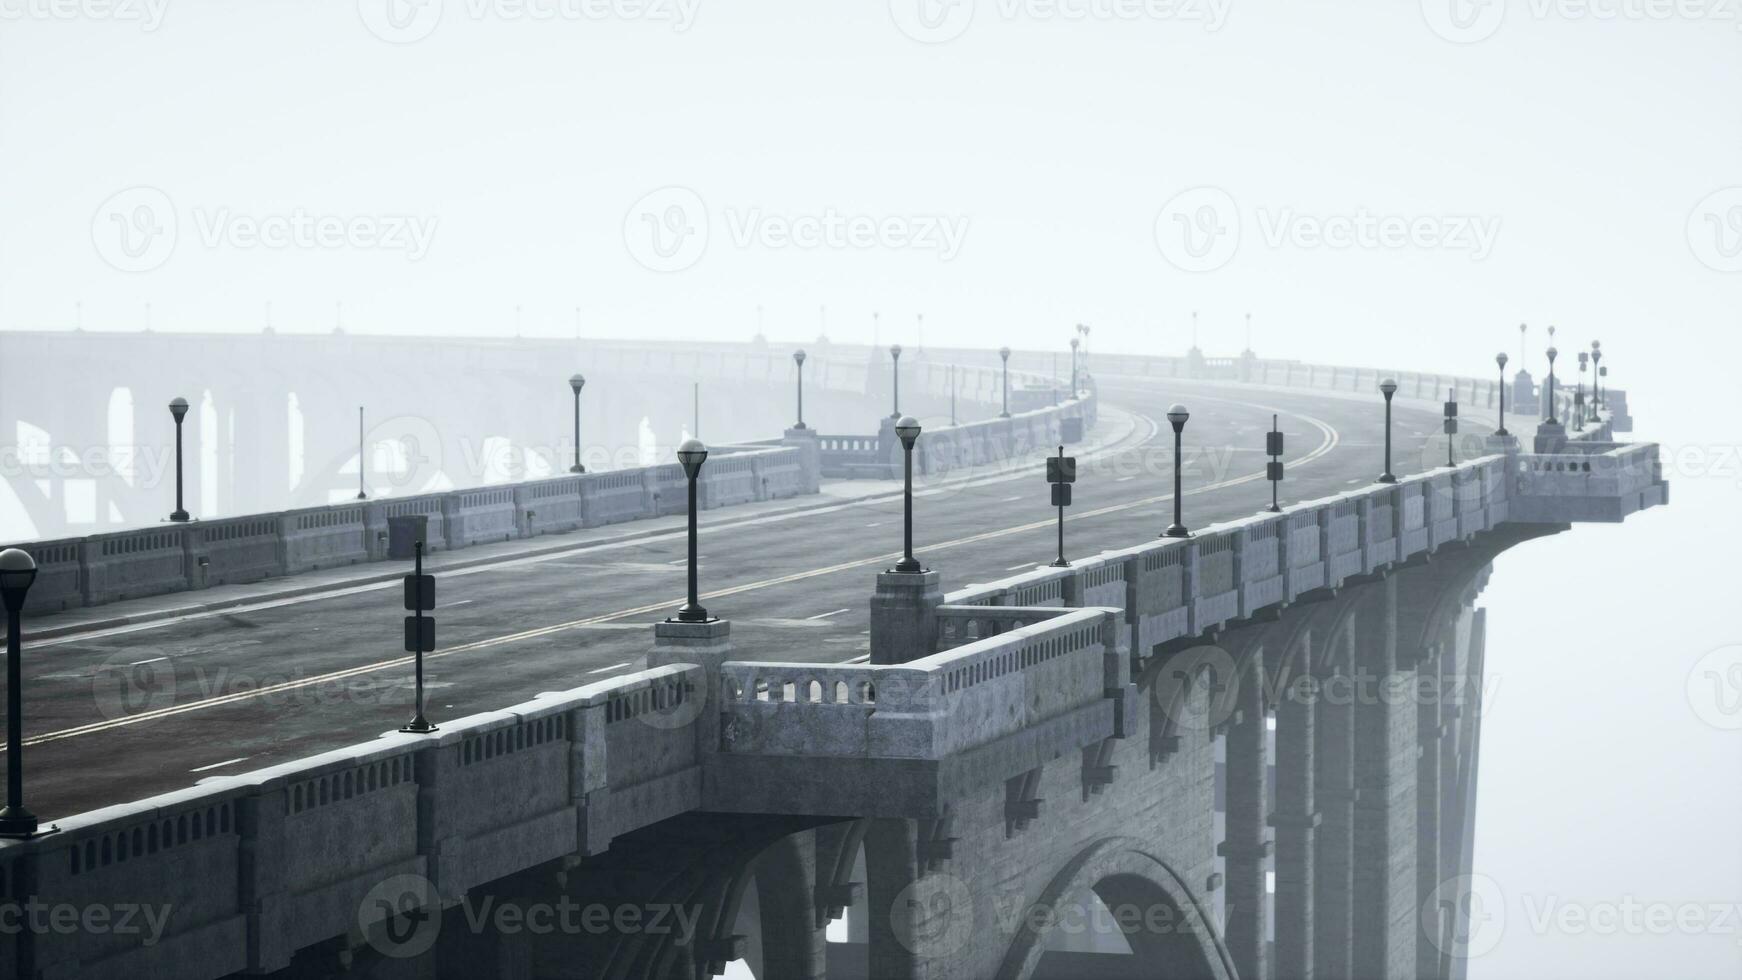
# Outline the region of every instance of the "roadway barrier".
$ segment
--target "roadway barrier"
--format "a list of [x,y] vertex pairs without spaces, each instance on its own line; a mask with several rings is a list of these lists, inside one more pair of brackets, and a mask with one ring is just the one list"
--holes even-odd
[[39,568],[37,576],[26,600],[25,611],[29,613],[55,612],[84,605],[82,559],[83,540],[79,539],[61,539],[17,545],[31,556]]
[[130,598],[137,598],[185,590],[189,585],[184,538],[185,524],[97,535],[82,539],[85,604],[94,605]]
[[517,484],[513,488],[513,505],[521,516],[520,525],[525,537],[571,531],[582,527],[585,523],[581,475],[574,475]]
[[185,535],[188,557],[188,581],[191,588],[251,582],[284,573],[285,563],[280,515],[263,515],[192,522],[187,525]]
[[385,560],[387,556],[387,537],[388,519],[394,517],[421,516],[427,519],[425,549],[425,555],[448,548],[447,513],[443,494],[427,494],[397,499],[391,498],[370,502],[367,509],[368,537],[372,560]]
[[581,478],[580,489],[583,511],[583,527],[595,527],[642,518],[650,515],[644,477],[641,469],[588,474]]
[[504,486],[460,491],[444,495],[441,508],[445,517],[447,545],[451,550],[481,543],[512,540],[519,537],[520,518],[513,487]]
[[368,543],[367,507],[361,502],[349,505],[287,511],[282,517],[285,574],[335,567],[367,561],[371,558]]
[[698,503],[703,510],[751,502],[760,499],[760,485],[755,469],[754,458],[749,454],[711,455],[698,480]]

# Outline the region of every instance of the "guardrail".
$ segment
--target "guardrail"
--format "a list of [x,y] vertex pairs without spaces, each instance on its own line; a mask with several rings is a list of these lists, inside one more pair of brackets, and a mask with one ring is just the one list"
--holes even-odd
[[[916,473],[934,474],[1021,456],[1039,448],[1079,442],[1097,418],[1098,397],[1091,391],[1055,405],[1014,413],[1010,416],[923,430],[915,446]],[[816,436],[822,475],[841,478],[899,478],[902,472],[902,448],[894,433],[893,420],[885,418],[877,435],[820,435]]]
[[[384,560],[388,517],[416,514],[428,517],[428,550],[435,552],[684,512],[688,506],[682,471],[673,463],[628,470],[585,474],[434,494],[351,502],[271,514],[164,524],[151,528],[15,545],[37,559],[40,575],[28,597],[27,611],[35,614]],[[816,456],[803,445],[716,446],[698,485],[699,506],[706,509],[817,492]]]

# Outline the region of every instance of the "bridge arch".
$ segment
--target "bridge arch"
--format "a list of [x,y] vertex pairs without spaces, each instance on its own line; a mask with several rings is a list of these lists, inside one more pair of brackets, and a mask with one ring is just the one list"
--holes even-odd
[[1044,956],[1048,921],[1060,914],[1070,897],[1091,890],[1109,909],[1132,908],[1160,911],[1168,928],[1139,928],[1125,935],[1150,975],[1185,980],[1233,980],[1237,973],[1215,927],[1212,911],[1198,900],[1183,878],[1159,858],[1144,850],[1143,842],[1126,836],[1098,840],[1074,856],[1052,879],[1030,909],[1052,914],[1026,914],[997,974],[999,980],[1030,980]]

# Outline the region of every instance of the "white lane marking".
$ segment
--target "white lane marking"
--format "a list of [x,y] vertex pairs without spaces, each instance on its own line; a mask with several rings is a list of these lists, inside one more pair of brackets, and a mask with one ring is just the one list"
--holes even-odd
[[866,653],[856,657],[847,659],[844,663],[863,663],[868,662],[870,654]]
[[624,662],[597,669],[588,671],[589,674],[600,674],[622,669],[630,666],[630,662]]
[[825,619],[843,613],[850,611],[850,608],[843,608],[832,611],[811,616],[806,618],[810,620],[818,620]]
[[[31,746],[253,699],[384,670],[410,667],[414,658],[403,656],[273,684],[52,732],[23,740],[24,745]],[[458,645],[425,655],[428,661],[670,609],[682,600],[668,600]],[[890,552],[729,587],[704,594],[701,599],[714,600],[900,559],[901,553]],[[977,533],[917,549],[924,552],[936,552],[1051,527],[1054,520],[1049,519]],[[1294,462],[1297,466],[1317,460],[1337,448],[1341,434],[1330,424],[1309,415],[1289,413],[1317,427],[1326,441]],[[1078,518],[1105,516],[1151,506],[1173,499],[1169,493],[1083,512]],[[1188,496],[1263,480],[1263,470],[1186,490]],[[360,592],[386,588],[394,583],[384,583],[354,590]],[[500,568],[537,559],[522,559],[484,568]],[[1200,398],[1204,401],[1235,401],[1230,399]],[[89,639],[89,633],[68,639]]]
[[132,662],[129,666],[135,666],[148,664],[163,661],[168,659],[167,655],[144,660]]
[[865,527],[869,528],[873,528],[881,526],[881,522],[872,522],[865,525]]
[[1018,495],[1005,498],[1003,502],[1014,502],[1019,501],[1024,499],[1023,495]]
[[1006,569],[1006,571],[1017,571],[1039,564],[1035,561],[1030,561],[1015,566],[1011,566]]
[[1115,482],[1121,482],[1119,483],[1125,482],[1136,479],[1135,475],[1131,476],[1120,477],[1115,480]]
[[205,766],[194,768],[189,770],[190,773],[195,773],[204,772],[231,765],[244,761],[252,757],[244,756]]
[[452,608],[469,604],[476,600],[471,599],[464,599],[450,603],[437,605],[437,609],[441,609]]

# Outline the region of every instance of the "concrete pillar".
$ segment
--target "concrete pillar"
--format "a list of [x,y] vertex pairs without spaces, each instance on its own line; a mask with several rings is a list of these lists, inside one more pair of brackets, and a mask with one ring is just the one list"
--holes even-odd
[[1417,712],[1409,696],[1415,673],[1398,665],[1395,575],[1378,582],[1358,587],[1360,627],[1354,634],[1356,674],[1355,733],[1355,784],[1359,792],[1355,810],[1355,839],[1359,841],[1354,864],[1355,922],[1352,976],[1359,978],[1410,977],[1414,972],[1418,908],[1416,901],[1416,812]]
[[908,980],[928,975],[912,947],[918,921],[926,912],[912,901],[919,874],[916,828],[914,821],[904,819],[880,818],[872,820],[865,841],[869,938],[868,975],[882,980]]
[[[1442,712],[1444,707],[1439,692],[1446,689],[1445,653],[1443,647],[1428,652],[1420,668],[1423,695],[1417,708],[1419,752],[1417,763],[1416,880],[1416,909],[1421,910],[1444,879],[1440,861],[1441,815],[1443,790],[1442,744],[1447,741]],[[1426,978],[1438,977],[1440,952],[1444,943],[1444,933],[1429,930],[1443,929],[1443,925],[1423,917],[1417,941],[1415,977]]]
[[[1314,854],[1317,830],[1321,819],[1316,807],[1315,764],[1316,714],[1321,695],[1318,680],[1303,670],[1296,681],[1281,691],[1277,708],[1276,757],[1276,805],[1271,822],[1276,829],[1275,912],[1275,975],[1286,980],[1312,980],[1314,974]],[[1311,637],[1307,637],[1296,663],[1311,663]]]
[[1268,976],[1268,901],[1266,878],[1271,847],[1268,837],[1268,736],[1264,692],[1264,649],[1255,646],[1233,691],[1235,716],[1226,740],[1226,806],[1225,839],[1217,851],[1225,859],[1227,916],[1225,941],[1242,978],[1262,980]]
[[757,975],[768,980],[826,980],[826,930],[820,925],[816,907],[817,842],[815,832],[805,831],[779,840],[758,859],[756,870],[757,897],[761,921],[762,970]]
[[871,599],[871,664],[905,663],[931,654],[937,650],[937,608],[943,604],[939,573],[931,570],[919,573],[882,572],[878,574],[876,591]]
[[1334,638],[1337,648],[1329,676],[1320,678],[1324,694],[1316,710],[1313,743],[1315,801],[1323,817],[1315,836],[1313,854],[1313,950],[1314,976],[1325,978],[1349,977],[1352,965],[1354,810],[1357,797],[1353,767],[1354,713],[1351,694],[1350,643],[1347,633]]

